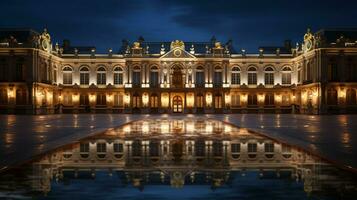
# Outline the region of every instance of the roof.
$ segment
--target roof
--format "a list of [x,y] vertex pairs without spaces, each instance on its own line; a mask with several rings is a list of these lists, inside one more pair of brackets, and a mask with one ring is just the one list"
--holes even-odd
[[33,37],[38,35],[40,34],[32,29],[26,28],[3,28],[1,29],[0,30],[0,42],[8,40],[11,36],[15,38],[18,43],[29,43]]
[[344,38],[353,42],[357,41],[357,28],[336,28],[334,29],[323,29],[316,32],[315,35],[321,36],[324,40],[325,42],[329,43],[333,43],[337,41],[337,39],[341,38],[342,35]]

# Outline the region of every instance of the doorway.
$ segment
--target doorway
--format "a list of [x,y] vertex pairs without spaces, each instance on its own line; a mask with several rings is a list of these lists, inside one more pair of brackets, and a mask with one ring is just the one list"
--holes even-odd
[[174,96],[173,99],[173,112],[176,113],[182,113],[182,109],[183,105],[182,98],[179,96]]

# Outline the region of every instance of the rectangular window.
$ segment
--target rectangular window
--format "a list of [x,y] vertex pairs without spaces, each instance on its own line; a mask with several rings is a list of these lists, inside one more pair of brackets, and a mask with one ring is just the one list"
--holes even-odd
[[248,153],[256,153],[257,151],[257,144],[255,143],[248,143]]
[[290,85],[291,83],[291,73],[282,73],[282,85]]
[[264,149],[265,147],[265,152],[269,153],[273,153],[274,151],[274,144],[272,143],[265,143]]
[[89,73],[80,73],[80,85],[89,85]]
[[301,83],[301,76],[302,70],[299,70],[298,73],[298,83]]
[[215,96],[214,99],[215,101],[214,102],[216,103],[214,104],[216,109],[218,109],[222,108],[222,96]]
[[114,96],[114,106],[121,107],[123,107],[123,95],[121,94],[117,94],[115,95]]
[[105,153],[106,151],[106,143],[97,143],[97,152],[100,153]]
[[81,144],[80,145],[80,152],[83,153],[88,153],[89,151],[89,143],[83,143]]
[[241,148],[240,143],[234,143],[236,144],[231,144],[231,152],[234,153],[238,153],[242,150],[240,150]]
[[68,84],[68,85],[72,84],[72,73],[71,73],[65,72],[67,73],[63,73],[63,84]]
[[81,94],[80,97],[80,105],[89,105],[89,96],[86,94]]
[[117,85],[122,85],[123,83],[123,73],[114,73],[114,84]]
[[204,87],[204,72],[196,72],[196,86],[199,87]]
[[203,108],[203,96],[197,96],[197,107],[199,108]]
[[97,73],[97,84],[100,85],[106,85],[106,74],[104,73]]
[[141,77],[140,72],[135,71],[134,70],[133,75],[132,79],[133,77],[132,83],[133,81],[133,86],[136,87],[140,87],[141,82],[140,78],[141,80]]
[[158,82],[159,84],[158,77],[158,72],[151,72],[150,75],[150,87],[158,87]]
[[265,73],[265,85],[274,85],[274,74],[272,73]]
[[234,84],[239,85],[240,83],[240,73],[232,73],[231,78],[231,84]]
[[222,87],[222,72],[214,72],[214,86],[217,87]]
[[240,95],[238,94],[233,94],[231,97],[231,105],[234,107],[240,106]]
[[98,105],[106,105],[106,95],[104,94],[97,94],[96,103]]
[[248,85],[256,85],[257,83],[257,74],[255,73],[248,73]]
[[120,153],[124,151],[123,148],[123,144],[121,143],[114,143],[113,148],[114,152],[116,153]]

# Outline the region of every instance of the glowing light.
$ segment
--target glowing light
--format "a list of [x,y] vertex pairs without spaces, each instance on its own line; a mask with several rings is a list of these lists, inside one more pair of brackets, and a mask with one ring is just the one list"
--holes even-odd
[[144,134],[149,133],[149,123],[147,122],[143,122],[142,129],[142,131]]
[[160,129],[161,127],[161,133],[169,133],[169,128],[170,130],[169,123],[168,122],[164,122],[162,123]]
[[169,105],[169,97],[168,93],[162,93],[161,96],[161,106],[167,108]]
[[13,88],[9,88],[7,92],[8,92],[7,96],[8,94],[8,98],[14,98],[15,96],[15,92]]
[[248,96],[246,95],[248,94],[243,94],[242,93],[241,98],[242,103],[247,103]]
[[108,103],[112,103],[114,99],[113,95],[110,93],[111,94],[107,94],[106,97]]
[[187,107],[194,107],[194,95],[192,93],[188,93],[186,97],[186,103]]
[[142,99],[143,106],[147,106],[148,105],[149,99],[148,93],[144,93],[143,92]]
[[125,133],[130,133],[131,131],[131,127],[132,126],[128,125],[123,128],[123,129]]
[[77,93],[75,94],[73,94],[72,97],[73,102],[79,102],[79,94]]
[[227,125],[225,125],[224,128],[224,132],[227,133],[231,132],[231,126]]
[[213,131],[213,127],[211,123],[207,123],[206,126],[206,130],[205,128],[206,132],[207,133],[212,133]]
[[229,93],[226,93],[225,96],[225,102],[226,106],[229,106],[231,103],[231,97]]
[[282,101],[282,96],[280,94],[276,94],[275,99],[277,103],[281,103]]
[[90,94],[89,97],[89,101],[93,103],[96,101],[96,96],[94,94]]
[[187,132],[194,132],[195,128],[194,123],[192,122],[187,122],[186,124],[186,128]]
[[124,101],[125,105],[130,105],[130,95],[128,92],[126,95],[125,93]]
[[262,101],[263,103],[265,98],[263,94],[259,94],[258,97],[258,101],[262,103]]
[[212,103],[212,94],[211,93],[207,93],[206,96],[206,103],[208,107],[210,107]]
[[344,88],[340,88],[339,93],[338,91],[338,96],[341,98],[346,98],[346,90]]

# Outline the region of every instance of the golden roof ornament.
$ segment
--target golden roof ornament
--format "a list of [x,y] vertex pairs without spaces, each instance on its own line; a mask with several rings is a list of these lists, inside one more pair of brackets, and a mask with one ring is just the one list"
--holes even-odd
[[314,36],[312,35],[310,27],[309,29],[308,27],[307,31],[304,36],[304,41],[311,39],[313,39]]
[[138,42],[134,42],[133,44],[133,48],[140,48],[140,43]]
[[184,42],[179,40],[174,40],[176,41],[172,41],[171,44],[171,49],[178,48],[183,49],[183,51],[185,47],[184,46]]
[[215,42],[215,48],[222,48],[222,46],[220,42]]

